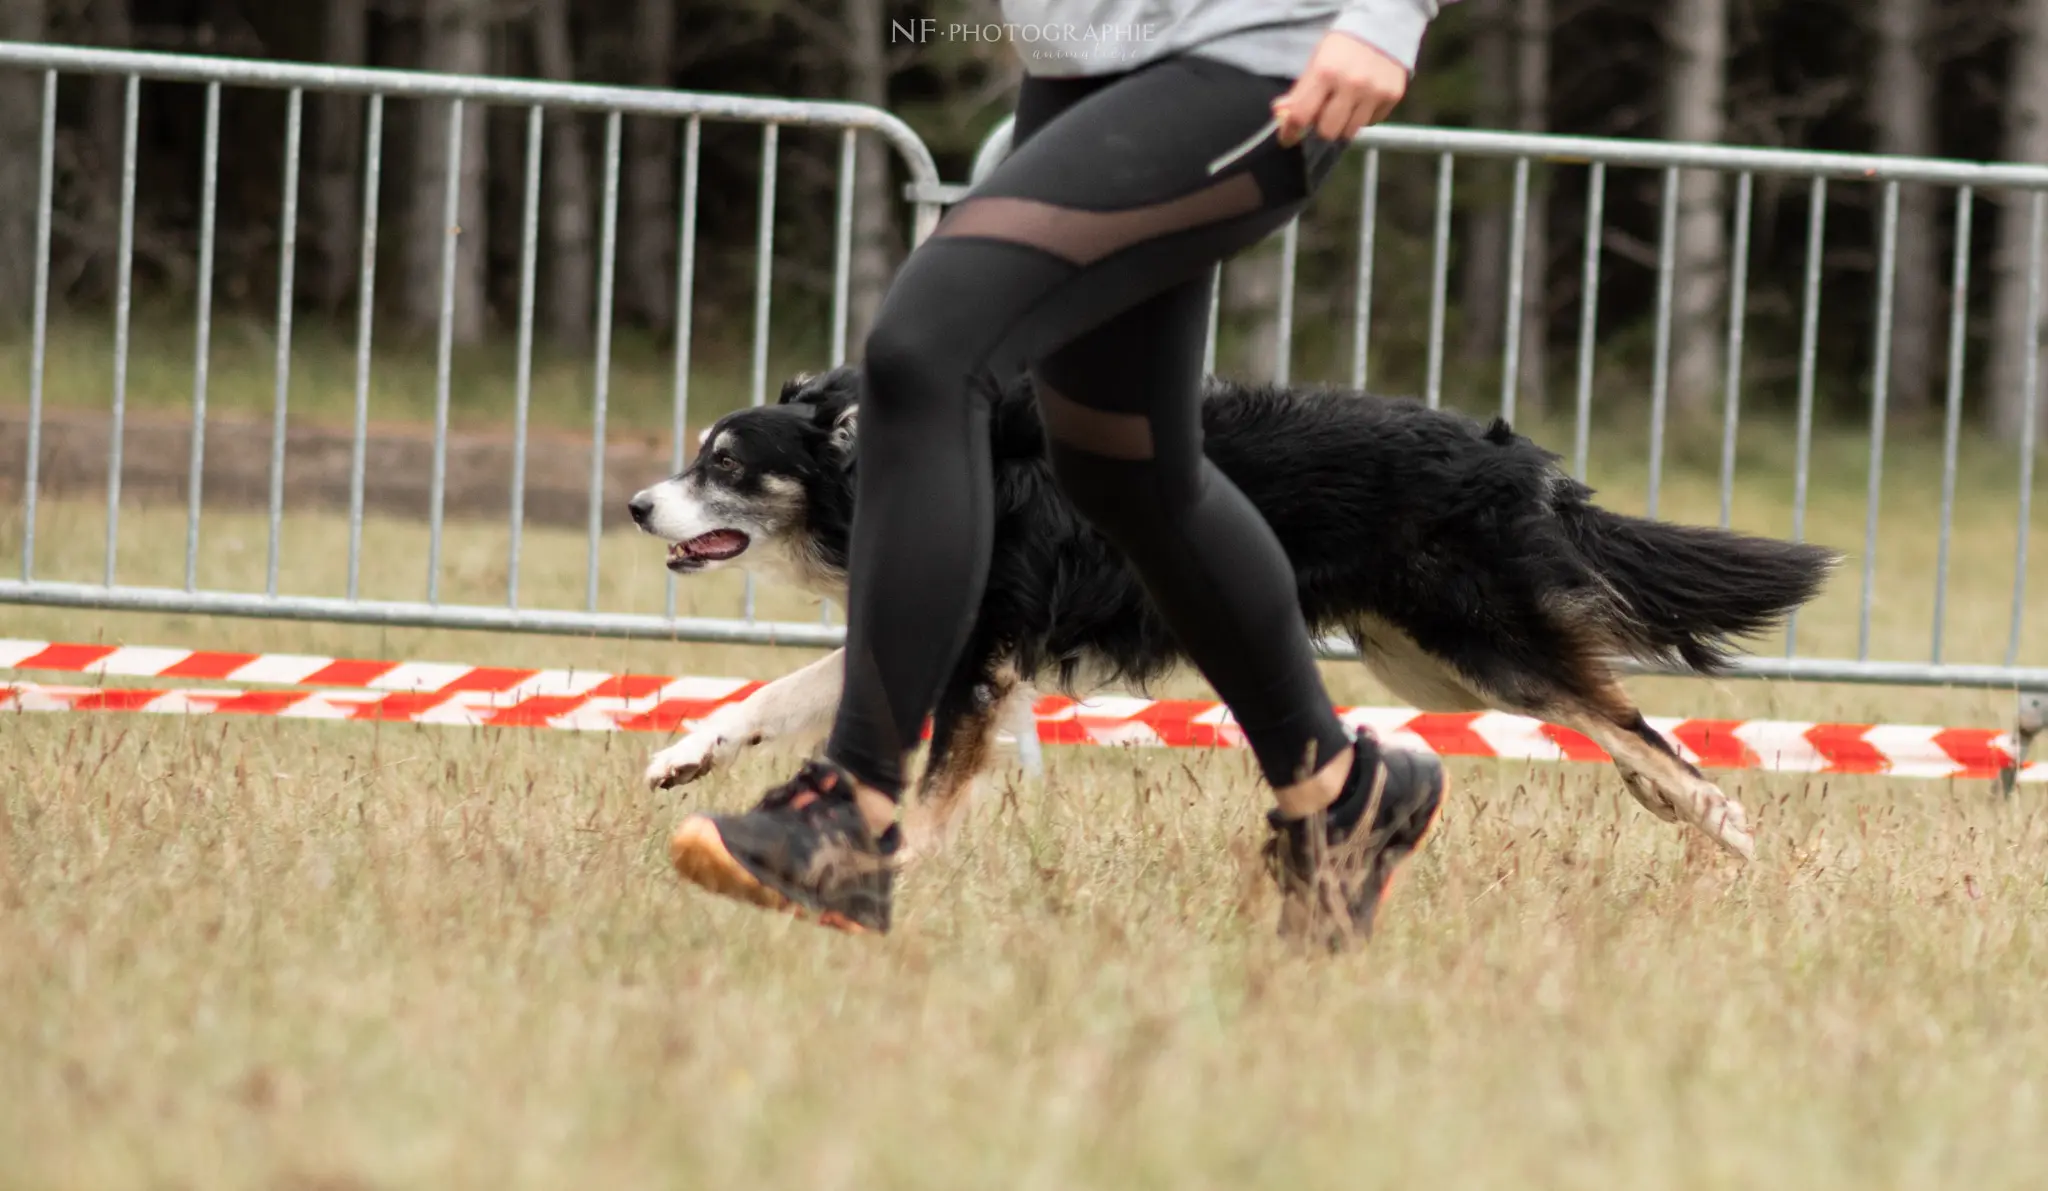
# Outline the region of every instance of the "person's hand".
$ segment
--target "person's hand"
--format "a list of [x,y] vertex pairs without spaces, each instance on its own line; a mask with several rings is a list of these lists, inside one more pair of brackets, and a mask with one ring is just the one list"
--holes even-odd
[[1293,147],[1310,128],[1327,141],[1347,145],[1361,128],[1383,121],[1405,96],[1410,76],[1405,67],[1381,51],[1346,33],[1332,31],[1323,38],[1302,75],[1289,92],[1273,102],[1274,115],[1281,121],[1277,137],[1283,146]]

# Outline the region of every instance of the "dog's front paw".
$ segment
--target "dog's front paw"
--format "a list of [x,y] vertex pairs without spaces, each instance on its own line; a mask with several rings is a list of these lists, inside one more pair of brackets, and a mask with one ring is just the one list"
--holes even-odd
[[724,759],[724,739],[716,734],[699,732],[691,734],[674,745],[655,754],[644,773],[645,781],[651,790],[669,789],[695,781],[717,767]]

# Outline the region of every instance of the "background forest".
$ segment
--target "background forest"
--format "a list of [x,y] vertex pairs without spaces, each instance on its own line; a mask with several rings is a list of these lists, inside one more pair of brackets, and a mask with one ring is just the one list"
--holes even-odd
[[[2031,162],[2048,161],[2048,0],[1707,0],[1665,5],[1590,0],[1462,0],[1436,23],[1400,123]],[[979,141],[1007,112],[1017,67],[1010,45],[891,37],[892,21],[1001,19],[993,0],[300,0],[0,0],[0,38],[853,101],[897,112],[932,146],[948,181],[964,181]],[[116,289],[124,93],[120,79],[66,76],[61,93],[53,286],[59,324],[106,328]],[[706,123],[698,195],[690,345],[708,392],[744,372],[752,326],[761,140],[754,126]],[[379,352],[432,346],[440,297],[443,115],[437,104],[392,103],[387,112],[380,207]],[[136,257],[137,317],[189,320],[198,271],[204,106],[200,86],[150,83],[141,104]],[[457,348],[502,357],[518,313],[525,111],[470,108],[454,327]],[[260,326],[276,309],[284,146],[282,93],[229,89],[224,100],[213,311]],[[361,239],[364,100],[309,97],[296,285],[302,336],[352,336]],[[616,303],[620,367],[656,366],[675,341],[680,125],[635,118],[625,122]],[[1969,426],[2010,437],[2022,422],[2024,356],[2041,338],[2027,323],[2028,195],[1975,194],[1963,397]],[[548,123],[538,296],[542,351],[587,359],[599,307],[603,117],[554,115]],[[1889,413],[1895,436],[1939,435],[1947,382],[1956,195],[1951,188],[1902,188]],[[776,366],[817,366],[828,349],[837,136],[793,126],[781,135],[777,173],[773,353]],[[1508,271],[1510,166],[1460,159],[1454,194],[1445,399],[1484,407],[1498,390]],[[1586,170],[1544,166],[1537,170],[1520,356],[1524,418],[1570,406],[1579,335]],[[1803,179],[1756,178],[1741,369],[1744,410],[1788,409],[1795,398],[1811,189]],[[1836,183],[1827,188],[1816,395],[1822,415],[1851,422],[1869,416],[1880,186]],[[1383,162],[1376,247],[1371,384],[1419,392],[1428,326],[1435,159],[1408,153]],[[1603,401],[1644,402],[1650,390],[1661,174],[1617,168],[1608,175],[1597,344]],[[1681,208],[1671,382],[1677,415],[1719,412],[1736,180],[1689,172]],[[1295,378],[1342,379],[1351,370],[1361,171],[1347,168],[1303,226],[1290,371]],[[0,71],[0,309],[19,335],[31,303],[39,78]],[[892,166],[877,140],[859,153],[850,351],[904,247],[908,226]],[[1224,369],[1260,376],[1275,366],[1279,257],[1267,247],[1227,271]]]

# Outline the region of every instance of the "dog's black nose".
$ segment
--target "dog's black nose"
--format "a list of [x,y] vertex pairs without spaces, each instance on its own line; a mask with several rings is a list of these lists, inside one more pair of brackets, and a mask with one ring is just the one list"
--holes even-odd
[[653,500],[651,496],[643,492],[634,496],[630,501],[628,506],[630,514],[636,524],[644,526],[653,509]]

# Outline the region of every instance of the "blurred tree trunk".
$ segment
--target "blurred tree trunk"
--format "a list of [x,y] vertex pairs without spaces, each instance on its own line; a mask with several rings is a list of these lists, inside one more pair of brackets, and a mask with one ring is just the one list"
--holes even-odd
[[[37,210],[40,185],[40,139],[43,79],[40,72],[9,70],[0,73],[0,318],[10,322],[24,317],[32,308],[35,271]],[[0,39],[31,42],[48,40],[48,14],[44,0],[5,0],[0,3]]]
[[[2025,368],[2029,356],[2039,356],[2044,326],[2028,324],[2030,254],[2033,249],[2032,192],[2010,191],[2000,196],[1990,404],[1993,427],[1999,435],[2016,440],[2025,424]],[[2010,73],[2006,93],[2003,157],[2011,162],[2048,163],[2048,69],[2041,64],[2048,59],[2048,0],[2024,0],[2014,9],[2015,37],[2010,47]],[[2048,408],[2048,400],[2040,400],[2035,409]]]
[[[1548,180],[1544,167],[1532,163],[1530,207],[1527,219],[1519,399],[1529,416],[1541,417],[1547,402],[1549,311],[1548,268],[1550,258]],[[1550,96],[1551,40],[1553,29],[1551,0],[1520,0],[1518,7],[1516,90],[1517,126],[1522,132],[1539,133],[1547,131]]]
[[[361,194],[366,98],[332,93],[316,100],[317,135],[310,139],[314,162],[308,196],[312,213],[315,265],[309,289],[318,307],[331,313],[340,310],[354,291],[360,266],[362,210]],[[325,0],[322,40],[323,60],[330,65],[357,66],[367,62],[368,16],[366,0]]]
[[[125,79],[119,74],[93,76],[90,89],[89,120],[95,152],[118,173],[123,145],[125,96]],[[90,0],[90,25],[94,44],[102,48],[125,49],[133,45],[133,30],[128,0]]]
[[[896,213],[900,205],[892,191],[892,151],[886,142],[873,135],[862,135],[857,151],[847,342],[849,359],[856,359],[887,288],[900,249]],[[886,6],[882,0],[846,0],[843,11],[847,38],[847,100],[887,109],[890,72],[886,39]]]
[[[1724,216],[1725,179],[1716,171],[1698,170],[1681,172],[1674,268],[1671,387],[1674,408],[1686,414],[1702,414],[1710,408],[1723,371],[1727,255]],[[1727,0],[1694,0],[1668,9],[1667,137],[1674,141],[1712,143],[1722,140],[1726,122],[1725,96],[1729,22]]]
[[[457,235],[454,275],[453,339],[459,345],[480,343],[487,327],[487,153],[482,104],[464,104],[461,155],[454,163],[447,160],[449,102],[418,104],[420,118],[415,137],[404,299],[408,323],[428,330],[439,327],[445,236]],[[436,73],[481,74],[488,68],[488,0],[425,0],[423,10],[422,68]],[[445,223],[445,200],[451,167],[460,189],[454,228]]]
[[[1921,415],[1933,408],[1937,372],[1935,337],[1944,289],[1937,251],[1937,194],[1931,186],[1901,185],[1898,224],[1890,407],[1909,418]],[[1923,157],[1936,153],[1933,67],[1927,52],[1929,0],[1877,0],[1874,11],[1878,48],[1870,96],[1879,153]]]
[[[1503,344],[1510,193],[1509,163],[1480,159],[1467,162],[1461,172],[1477,180],[1478,205],[1465,235],[1461,275],[1464,355],[1477,364],[1490,358]],[[1508,129],[1512,99],[1514,53],[1508,0],[1472,0],[1476,93],[1474,121],[1483,130]]]
[[[547,283],[542,291],[543,319],[550,334],[567,346],[581,346],[590,340],[594,316],[595,264],[591,163],[579,115],[560,111],[548,114],[544,166]],[[544,79],[568,82],[575,77],[574,56],[568,14],[568,0],[537,0],[532,15],[537,66]]]
[[[630,312],[656,331],[666,330],[673,320],[676,219],[675,202],[680,126],[676,121],[641,118],[628,121],[627,208],[623,221],[621,264]],[[675,0],[635,0],[633,33],[634,83],[659,88],[669,86],[676,26]]]
[[[98,75],[91,78],[86,106],[87,140],[80,163],[80,176],[90,180],[91,200],[79,214],[84,231],[79,246],[85,250],[86,271],[95,289],[107,293],[114,292],[119,233],[118,181],[123,167],[126,80],[118,75]],[[129,0],[90,0],[88,28],[94,45],[107,49],[128,49],[134,44]]]

